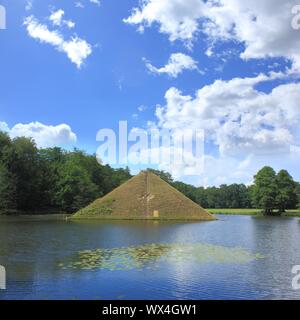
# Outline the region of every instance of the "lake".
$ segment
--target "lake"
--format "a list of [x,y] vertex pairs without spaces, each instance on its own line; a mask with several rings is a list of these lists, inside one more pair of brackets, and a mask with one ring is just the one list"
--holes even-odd
[[140,221],[74,222],[60,221],[31,221],[25,218],[0,218],[0,264],[6,268],[7,276],[7,290],[0,290],[0,299],[232,299],[300,299],[300,292],[292,289],[292,267],[300,264],[300,218],[269,218],[245,216],[218,216],[219,220],[211,222],[174,222]]

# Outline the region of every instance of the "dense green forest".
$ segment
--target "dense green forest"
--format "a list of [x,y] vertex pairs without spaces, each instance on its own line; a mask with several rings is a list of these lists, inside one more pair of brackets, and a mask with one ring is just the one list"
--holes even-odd
[[89,155],[79,150],[75,150],[71,152],[65,151],[60,148],[38,149],[33,140],[21,137],[11,140],[7,134],[0,132],[0,212],[4,213],[25,212],[35,213],[48,212],[74,212],[88,204],[95,199],[109,192],[131,177],[129,169],[114,169],[109,166],[99,165],[95,156]]
[[[75,212],[88,204],[95,199],[106,194],[127,180],[131,177],[129,169],[114,169],[107,165],[102,165],[97,162],[96,157],[79,150],[68,151],[58,148],[38,149],[35,143],[32,139],[21,137],[11,139],[6,133],[0,132],[0,213],[12,214],[17,213],[24,213]],[[261,208],[267,213],[271,213],[275,210],[283,212],[287,209],[294,209],[298,207],[300,196],[300,184],[294,181],[287,171],[283,170],[277,174],[271,167],[264,167],[254,178],[254,185],[249,187],[242,184],[223,185],[209,188],[197,187],[173,180],[170,174],[162,171],[152,170],[156,174],[197,203],[206,208]]]

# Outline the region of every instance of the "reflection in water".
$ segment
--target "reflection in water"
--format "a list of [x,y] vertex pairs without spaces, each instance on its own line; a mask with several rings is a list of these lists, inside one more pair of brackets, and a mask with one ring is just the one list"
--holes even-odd
[[118,299],[122,298],[131,299],[267,299],[300,299],[300,290],[296,291],[292,288],[292,265],[300,265],[300,223],[298,218],[257,218],[245,216],[219,216],[219,221],[184,223],[186,222],[140,221],[106,221],[79,223],[60,221],[29,221],[17,218],[0,218],[0,265],[6,266],[7,276],[7,290],[0,290],[0,299]]
[[90,270],[97,269],[106,269],[112,271],[117,270],[121,271],[123,270],[142,269],[146,267],[154,268],[158,267],[161,262],[179,263],[192,261],[198,263],[239,264],[243,264],[248,263],[254,260],[264,258],[259,254],[253,254],[242,248],[230,248],[219,246],[197,243],[199,244],[148,244],[140,246],[136,246],[120,248],[89,250],[80,251],[74,259],[67,263],[60,263],[59,267],[66,269],[68,268]]

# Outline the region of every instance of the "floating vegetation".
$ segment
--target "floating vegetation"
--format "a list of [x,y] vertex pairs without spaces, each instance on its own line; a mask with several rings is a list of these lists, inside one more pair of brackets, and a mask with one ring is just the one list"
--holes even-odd
[[137,269],[137,270],[148,269],[154,269],[158,267],[161,262],[181,263],[194,262],[201,264],[206,263],[229,264],[245,264],[264,257],[259,254],[253,254],[242,248],[231,248],[207,244],[197,244],[148,244],[140,246],[133,246],[129,247],[106,249],[88,250],[80,251],[69,263],[60,263],[59,267],[66,269],[70,268],[74,269],[93,270],[97,270],[101,269],[114,271],[118,270],[123,271]]

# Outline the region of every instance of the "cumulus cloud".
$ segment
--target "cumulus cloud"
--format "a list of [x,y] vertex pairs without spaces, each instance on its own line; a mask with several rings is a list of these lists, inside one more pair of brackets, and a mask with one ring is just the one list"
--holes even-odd
[[0,122],[0,130],[8,132],[11,138],[20,137],[26,137],[34,139],[38,147],[45,148],[45,147],[62,146],[66,146],[75,144],[77,140],[77,137],[68,124],[61,124],[56,126],[46,125],[39,122],[33,122],[28,124],[24,124],[20,123],[15,125],[11,128],[4,122]]
[[64,14],[65,14],[64,10],[60,9],[59,10],[52,12],[52,13],[49,18],[49,20],[54,24],[52,25],[59,26],[65,25],[70,29],[75,27],[75,23],[73,21],[69,20],[67,20],[63,19]]
[[225,156],[216,157],[212,156],[206,156],[204,164],[204,173],[202,176],[192,177],[195,184],[205,186],[212,186],[224,184],[241,183],[245,183],[249,185],[253,182],[254,175],[264,166],[271,166],[277,171],[287,167],[289,171],[296,179],[299,179],[299,155],[294,148],[291,148],[291,152],[286,154],[280,154],[271,156],[249,155],[242,158],[238,158]]
[[198,29],[198,20],[204,13],[205,6],[201,0],[163,0],[159,1],[155,0],[147,0],[142,2],[141,7],[133,9],[131,16],[124,20],[125,23],[139,26],[139,30],[143,30],[144,26],[150,26],[153,24],[158,24],[161,32],[169,35],[170,41],[181,40],[188,41],[192,41],[194,36]]
[[58,48],[60,47],[64,40],[62,35],[57,31],[50,31],[47,26],[39,23],[37,19],[34,18],[34,16],[30,16],[25,19],[24,24],[27,28],[28,35],[35,39],[40,41],[41,42],[49,44],[54,46]]
[[290,26],[293,18],[292,9],[299,2],[296,0],[287,1],[285,0],[262,0],[258,2],[251,0],[210,0],[206,1],[196,0],[144,0],[138,8],[134,8],[131,15],[124,22],[130,24],[139,26],[139,31],[156,23],[159,27],[159,31],[168,35],[171,41],[180,40],[191,43],[200,31],[209,38],[209,48],[208,53],[212,54],[212,49],[211,45],[216,41],[233,40],[244,44],[245,48],[240,57],[244,59],[275,57],[286,57],[294,62],[294,67],[298,72],[300,69],[300,50],[299,33]]
[[[257,90],[257,86],[263,82],[286,77],[281,73],[273,73],[269,75],[261,75],[251,78],[235,78],[228,81],[218,80],[199,89],[194,96],[184,94],[176,88],[171,88],[165,93],[166,104],[162,106],[157,106],[156,111],[157,120],[156,126],[161,129],[178,130],[192,129],[196,130],[204,129],[206,144],[210,144],[214,151],[214,156],[205,155],[204,175],[195,175],[193,182],[200,185],[218,185],[223,183],[244,182],[250,183],[255,172],[265,165],[271,165],[278,170],[287,167],[296,175],[298,171],[297,164],[299,160],[300,140],[300,83],[286,83],[278,86],[268,93]],[[186,177],[182,167],[171,168],[177,175],[181,173],[181,178],[186,181],[190,181],[190,177]]]
[[[75,36],[68,40],[66,40],[62,34],[57,30],[49,30],[48,26],[40,23],[34,16],[30,16],[25,19],[24,24],[27,29],[28,35],[34,39],[44,43],[54,46],[56,50],[60,52],[64,52],[73,63],[76,64],[77,68],[81,68],[82,65],[87,58],[92,52],[92,48],[90,44],[85,40]],[[56,19],[56,23],[58,23],[59,19],[57,15]]]
[[159,106],[156,111],[160,126],[171,129],[200,128],[205,130],[207,138],[217,145],[222,155],[231,156],[250,154],[275,154],[288,152],[291,145],[296,144],[299,136],[300,118],[299,100],[300,96],[300,84],[285,84],[277,87],[269,94],[257,90],[256,85],[272,78],[262,75],[252,78],[236,78],[229,81],[219,80],[198,90],[194,97],[183,95],[177,88],[171,88],[165,93],[166,106]]
[[[225,58],[220,56],[220,52],[214,52],[216,45],[226,42],[240,48],[233,53],[231,48],[230,55],[239,55],[242,60],[252,59],[281,58],[292,63],[292,69],[285,73],[273,73],[246,78],[235,78],[228,81],[218,80],[201,88],[193,95],[187,95],[177,88],[170,88],[165,95],[166,105],[156,107],[157,127],[175,130],[182,130],[186,128],[204,129],[207,143],[213,146],[215,156],[206,156],[204,181],[202,178],[201,184],[215,184],[238,182],[250,182],[254,173],[264,165],[273,165],[277,170],[287,166],[298,172],[296,164],[299,158],[300,118],[300,83],[292,83],[291,73],[300,73],[300,52],[299,31],[294,30],[291,25],[294,16],[292,8],[299,3],[295,0],[262,0],[258,2],[251,0],[160,0],[143,0],[123,22],[136,26],[140,32],[151,26],[158,27],[159,32],[167,35],[170,41],[182,41],[191,48],[196,38],[201,36],[207,43],[206,54],[211,57]],[[169,62],[163,67],[157,67],[146,61],[147,68],[154,73],[164,73],[176,76],[182,71],[176,72],[173,64]],[[278,80],[285,77],[283,82],[269,92],[263,92],[258,89],[262,82]],[[269,68],[275,64],[271,61]]]
[[70,60],[77,65],[78,68],[80,68],[82,64],[92,52],[91,46],[84,40],[80,38],[76,37],[75,37],[68,41],[64,41],[62,44],[62,49],[67,55]]
[[291,22],[293,17],[292,8],[299,2],[295,0],[290,1],[280,0],[263,0],[258,3],[250,0],[238,1],[240,0],[219,0],[218,6],[211,5],[207,14],[209,21],[205,28],[205,32],[211,37],[215,39],[233,39],[241,42],[245,44],[245,49],[241,56],[243,59],[276,57],[285,57],[291,59],[294,63],[295,68],[300,68],[300,51],[299,34],[292,29]]
[[164,67],[158,68],[154,66],[148,61],[145,58],[144,60],[146,64],[147,69],[151,72],[157,74],[166,74],[170,76],[175,78],[185,70],[197,70],[197,62],[191,57],[187,55],[180,53],[173,53],[170,57],[168,62]]

